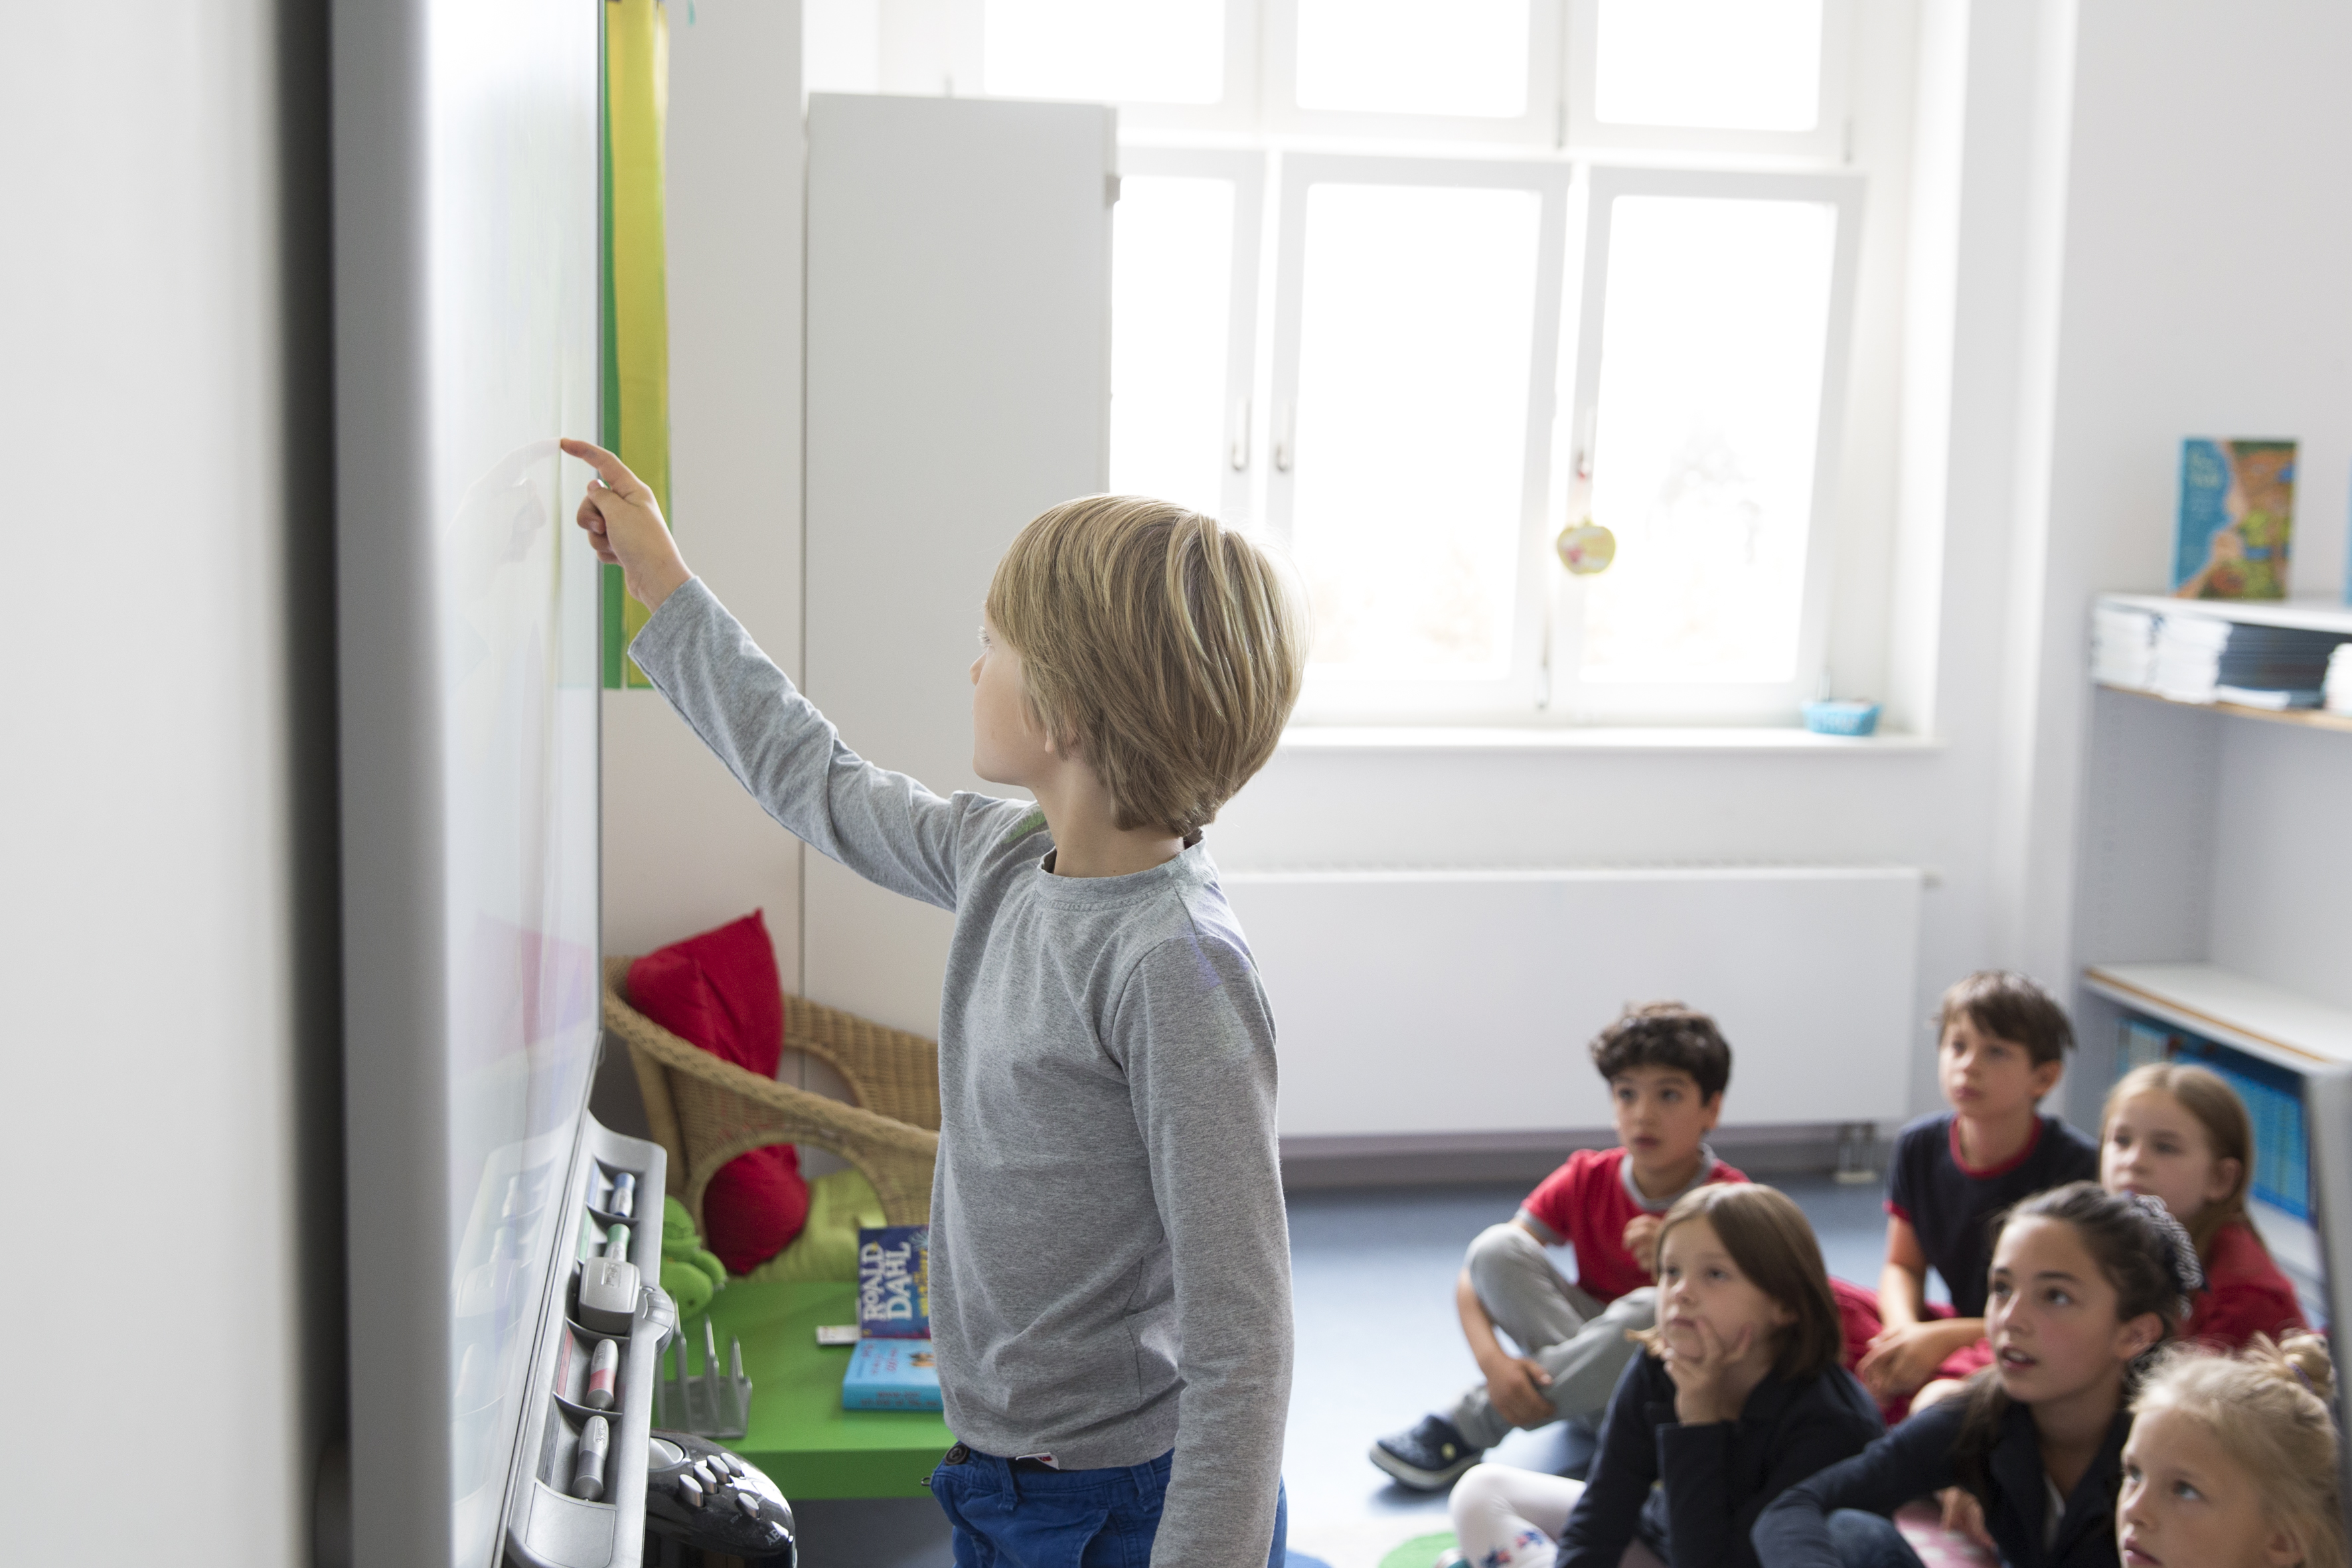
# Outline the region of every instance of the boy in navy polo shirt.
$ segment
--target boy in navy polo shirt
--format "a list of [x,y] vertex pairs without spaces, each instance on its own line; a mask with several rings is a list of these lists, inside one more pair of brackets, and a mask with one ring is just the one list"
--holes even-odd
[[[1591,1058],[1610,1087],[1619,1148],[1575,1152],[1527,1198],[1513,1220],[1489,1227],[1473,1242],[1457,1282],[1456,1309],[1485,1381],[1465,1392],[1450,1411],[1375,1442],[1372,1463],[1407,1487],[1433,1491],[1448,1486],[1514,1427],[1538,1427],[1561,1418],[1598,1421],[1624,1366],[1639,1348],[1628,1335],[1654,1324],[1654,1246],[1662,1216],[1683,1194],[1703,1184],[1746,1181],[1744,1174],[1716,1158],[1704,1138],[1717,1123],[1730,1069],[1730,1049],[1712,1019],[1675,1003],[1658,1003],[1629,1010],[1591,1043]],[[1543,1249],[1566,1243],[1575,1253],[1578,1279],[1572,1285],[1553,1266]],[[1514,1356],[1496,1337],[1499,1328],[1524,1352]]]
[[[1855,1370],[1874,1394],[1891,1405],[1906,1400],[1935,1377],[1963,1376],[1981,1364],[1992,1215],[2028,1196],[2077,1180],[2098,1180],[2098,1151],[2094,1142],[2036,1106],[2057,1085],[2074,1037],[2063,1009],[2038,983],[2015,972],[1980,971],[1952,985],[1943,996],[1939,1017],[1938,1082],[1951,1110],[1916,1120],[1900,1132],[1888,1173],[1888,1236],[1879,1300],[1883,1326]],[[1925,1301],[1926,1274],[1932,1267],[1952,1299],[1948,1310]]]

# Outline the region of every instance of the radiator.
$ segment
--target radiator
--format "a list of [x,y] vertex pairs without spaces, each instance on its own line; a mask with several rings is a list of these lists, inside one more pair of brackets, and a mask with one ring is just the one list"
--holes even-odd
[[1565,869],[1224,872],[1221,879],[1252,945],[1276,1014],[1281,1078],[1281,1131],[1286,1137],[1589,1130],[1610,1124],[1609,1100],[1584,1047],[1626,1003],[1675,998],[1715,1016],[1732,1046],[1735,1065],[1723,1115],[1727,1127],[1900,1121],[1906,1108],[1910,1058],[1920,1033],[1915,984],[1921,878],[1916,868],[1706,867]]

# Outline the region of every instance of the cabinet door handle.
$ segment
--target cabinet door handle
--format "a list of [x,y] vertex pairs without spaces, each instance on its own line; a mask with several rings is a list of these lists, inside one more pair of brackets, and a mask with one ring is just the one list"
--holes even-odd
[[1252,400],[1246,396],[1235,401],[1231,425],[1229,442],[1229,459],[1231,468],[1237,472],[1248,470],[1251,454],[1251,424]]
[[1293,467],[1294,450],[1295,402],[1286,400],[1278,405],[1274,439],[1273,458],[1276,469],[1287,474]]

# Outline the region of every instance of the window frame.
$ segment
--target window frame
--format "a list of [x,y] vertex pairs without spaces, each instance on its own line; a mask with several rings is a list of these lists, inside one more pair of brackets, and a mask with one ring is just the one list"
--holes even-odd
[[1264,445],[1259,437],[1256,398],[1267,154],[1257,151],[1121,144],[1117,152],[1119,178],[1198,178],[1225,181],[1234,185],[1229,283],[1224,417],[1224,454],[1220,479],[1220,518],[1235,526],[1249,528],[1257,514],[1255,492]]
[[1643,151],[1699,156],[1764,157],[1801,160],[1810,164],[1843,164],[1850,162],[1853,66],[1858,21],[1854,0],[1822,0],[1822,52],[1819,69],[1820,114],[1814,129],[1801,132],[1685,126],[1625,124],[1596,119],[1599,0],[1568,0],[1565,56],[1565,144],[1579,155]]
[[1860,172],[1780,173],[1596,165],[1581,184],[1581,279],[1575,318],[1579,330],[1563,400],[1561,470],[1571,483],[1559,497],[1571,511],[1582,505],[1587,466],[1600,456],[1594,448],[1614,200],[1622,195],[1812,202],[1832,205],[1836,216],[1809,510],[1796,658],[1790,679],[1773,683],[1600,682],[1579,678],[1587,583],[1554,564],[1551,573],[1544,709],[1559,721],[1785,724],[1802,702],[1818,695],[1828,647],[1840,470],[1846,426],[1867,180]]
[[1538,716],[1549,630],[1543,559],[1546,551],[1564,301],[1565,237],[1573,167],[1564,161],[1514,161],[1342,153],[1284,153],[1276,184],[1277,193],[1276,282],[1268,403],[1265,419],[1264,528],[1286,549],[1291,540],[1296,456],[1288,451],[1296,421],[1302,326],[1307,195],[1318,184],[1527,190],[1538,195],[1517,560],[1509,668],[1504,678],[1489,679],[1349,679],[1309,672],[1298,706],[1297,721],[1403,723],[1501,715],[1523,721]]
[[[1180,104],[1118,100],[1117,106],[1122,135],[1128,131],[1246,136],[1260,131],[1261,63],[1265,56],[1261,39],[1263,0],[1223,0],[1223,93],[1218,101],[1209,104]],[[942,10],[950,16],[953,31],[971,39],[968,70],[980,96],[1020,98],[1032,95],[998,93],[988,85],[986,72],[986,0],[946,0]],[[1055,99],[1049,101],[1102,101],[1089,99]]]
[[[1877,374],[1853,362],[1863,307],[1864,198],[1873,177],[1853,167],[1854,73],[1864,46],[1857,0],[1823,0],[1819,123],[1804,133],[1613,124],[1594,121],[1598,0],[1529,0],[1528,110],[1516,120],[1300,110],[1296,101],[1297,0],[1223,0],[1225,91],[1216,105],[1118,104],[1121,174],[1223,178],[1235,189],[1224,417],[1229,458],[1218,488],[1226,521],[1287,541],[1296,489],[1273,459],[1298,388],[1306,186],[1383,166],[1405,171],[1404,184],[1535,185],[1541,202],[1519,563],[1509,675],[1501,680],[1310,679],[1297,718],[1301,723],[1389,725],[1493,723],[1542,731],[1604,723],[1785,725],[1819,689],[1839,613],[1832,595],[1843,522],[1842,466],[1855,378]],[[1584,682],[1579,676],[1586,586],[1559,565],[1550,542],[1583,502],[1574,474],[1579,432],[1593,430],[1612,201],[1621,194],[1754,195],[1775,188],[1834,205],[1837,222],[1794,679],[1767,685]],[[941,0],[937,37],[886,37],[882,64],[899,59],[906,89],[946,74],[984,87],[984,0]],[[1247,446],[1242,468],[1229,460],[1236,438]]]
[[1467,142],[1510,147],[1521,153],[1560,146],[1566,130],[1563,89],[1566,0],[1529,0],[1529,31],[1526,110],[1517,117],[1461,116],[1306,109],[1297,102],[1298,0],[1263,0],[1262,130],[1267,135],[1415,142]]

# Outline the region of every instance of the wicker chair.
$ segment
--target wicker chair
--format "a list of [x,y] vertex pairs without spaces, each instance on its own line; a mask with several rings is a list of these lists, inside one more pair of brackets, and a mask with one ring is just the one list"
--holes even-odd
[[604,962],[604,1016],[606,1028],[627,1045],[653,1135],[667,1151],[670,1193],[681,1198],[700,1228],[704,1194],[713,1174],[729,1161],[759,1146],[806,1142],[835,1152],[868,1178],[890,1224],[927,1224],[940,1118],[936,1046],[932,1041],[876,1025],[846,1013],[786,994],[786,1045],[829,1064],[845,1080],[856,1102],[849,1104],[753,1074],[672,1034],[632,1007],[625,988],[630,958]]

